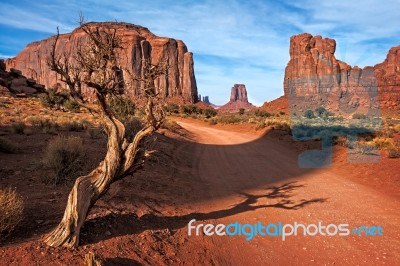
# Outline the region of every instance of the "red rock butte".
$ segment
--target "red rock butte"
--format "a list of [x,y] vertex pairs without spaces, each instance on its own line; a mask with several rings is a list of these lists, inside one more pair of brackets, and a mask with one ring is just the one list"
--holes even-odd
[[[383,62],[372,67],[367,66],[362,69],[356,66],[352,67],[346,63],[336,59],[334,55],[336,48],[336,41],[332,39],[313,36],[307,33],[292,36],[290,40],[290,60],[287,65],[285,70],[284,85],[284,92],[289,101],[290,108],[302,106],[305,108],[311,104],[317,102],[324,104],[334,111],[341,109],[344,105],[355,109],[360,108],[366,110],[374,108],[379,104],[381,109],[389,109],[400,110],[400,46],[391,48],[386,58]],[[290,101],[295,98],[297,101]]]
[[221,112],[237,112],[241,109],[250,110],[256,108],[255,106],[248,102],[247,90],[244,84],[234,84],[232,88],[231,89],[230,101],[218,109]]
[[[150,32],[147,28],[133,24],[118,22],[91,22],[87,24],[92,27],[115,29],[117,34],[121,39],[124,48],[118,55],[122,68],[129,70],[133,75],[142,76],[142,59],[151,59],[152,63],[156,63],[162,61],[167,61],[170,67],[167,77],[159,77],[156,81],[156,85],[159,95],[165,99],[171,98],[185,102],[196,102],[198,93],[194,71],[193,55],[182,41],[170,38],[157,36]],[[28,44],[16,57],[6,60],[6,65],[7,69],[15,68],[21,71],[24,76],[33,79],[49,88],[57,86],[64,86],[57,75],[48,68],[47,62],[55,36],[46,39]],[[65,52],[75,54],[77,45],[87,41],[84,31],[79,27],[69,33],[60,35],[59,41],[56,47],[56,53],[61,54]],[[126,88],[126,94],[131,97],[135,97],[140,96],[141,91],[141,85],[138,81],[129,88]],[[124,72],[124,79],[129,79],[128,74]]]

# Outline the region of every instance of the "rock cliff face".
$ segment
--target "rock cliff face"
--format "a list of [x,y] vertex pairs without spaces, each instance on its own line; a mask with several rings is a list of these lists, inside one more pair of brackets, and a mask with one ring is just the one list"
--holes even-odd
[[346,63],[336,59],[334,55],[336,48],[336,44],[335,40],[318,36],[314,37],[307,33],[292,36],[290,42],[290,60],[285,70],[284,87],[285,96],[288,97],[289,106],[291,110],[303,111],[303,109],[311,106],[324,105],[328,107],[333,111],[342,111],[350,113],[358,110],[362,112],[378,109],[379,105],[383,108],[396,109],[400,109],[400,46],[392,48],[384,62],[373,67],[366,67],[362,69],[356,66],[352,67]]
[[[127,69],[137,76],[140,76],[142,71],[142,59],[151,59],[153,64],[162,61],[168,61],[170,68],[167,77],[161,77],[155,82],[159,90],[158,93],[164,98],[170,98],[177,97],[183,99],[184,102],[197,102],[197,90],[192,53],[188,51],[186,46],[182,41],[164,37],[159,37],[150,32],[147,28],[127,23],[106,22],[102,23],[89,23],[94,27],[115,29],[122,41],[124,49],[120,52],[119,57],[120,63],[122,67]],[[14,68],[20,70],[22,74],[37,81],[38,83],[43,84],[47,87],[52,87],[60,83],[59,77],[53,72],[49,70],[46,62],[50,52],[51,46],[55,39],[54,36],[47,39],[30,44],[14,58],[6,60],[7,69]],[[61,35],[55,51],[60,54],[64,52],[72,54],[76,51],[76,47],[80,42],[85,43],[86,39],[82,29],[78,28],[71,33]],[[140,85],[137,81],[132,88],[126,88],[126,95],[133,97],[140,96]],[[124,73],[124,79],[129,78],[127,73]]]
[[220,112],[237,112],[242,108],[246,110],[249,110],[255,108],[255,106],[248,102],[247,92],[246,88],[244,84],[234,84],[234,85],[231,89],[230,101],[226,104],[222,106],[218,109]]

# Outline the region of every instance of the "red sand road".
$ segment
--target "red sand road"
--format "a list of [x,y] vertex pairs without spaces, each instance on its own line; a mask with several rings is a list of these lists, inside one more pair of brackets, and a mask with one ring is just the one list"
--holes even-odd
[[[170,132],[158,135],[153,154],[147,161],[143,170],[113,184],[108,193],[96,203],[82,231],[80,247],[74,250],[48,247],[39,239],[56,226],[61,219],[70,187],[46,185],[39,180],[44,173],[39,167],[32,171],[30,162],[37,159],[49,136],[34,134],[28,138],[20,135],[9,136],[26,148],[25,154],[0,155],[1,166],[0,179],[3,185],[15,187],[25,198],[27,219],[10,241],[0,246],[0,265],[83,265],[84,255],[91,251],[104,258],[106,265],[390,265],[400,265],[400,217],[399,213],[400,189],[399,179],[400,159],[390,159],[383,157],[381,163],[374,165],[346,164],[344,148],[334,160],[333,168],[323,169],[302,169],[298,167],[297,160],[300,148],[288,135],[278,130],[255,131],[248,125],[221,125],[211,126],[197,120],[176,118],[179,124],[190,132],[191,141]],[[270,223],[337,224],[350,224],[349,229],[360,226],[382,226],[384,236],[288,236],[285,241],[278,237],[256,236],[248,242],[244,236],[188,236],[188,222],[196,218],[194,225],[210,223],[214,225],[238,222],[242,224]],[[94,154],[104,150],[105,144],[99,140],[85,139],[86,147]],[[314,146],[317,142],[303,144]]]
[[[288,147],[269,138],[257,136],[253,134],[222,130],[191,122],[180,120],[179,125],[196,135],[196,140],[207,145],[197,146],[197,163],[192,175],[208,186],[208,201],[200,203],[193,208],[214,218],[200,223],[225,224],[234,222],[255,224],[259,221],[263,223],[290,223],[319,224],[349,224],[350,229],[361,226],[382,226],[384,236],[358,236],[351,234],[347,236],[289,236],[284,242],[278,237],[268,237],[256,236],[250,241],[246,241],[243,236],[191,236],[189,240],[194,242],[193,249],[200,242],[207,248],[215,264],[258,265],[272,264],[277,265],[305,265],[314,263],[320,265],[364,264],[369,265],[379,264],[400,265],[400,234],[399,195],[388,195],[373,188],[352,181],[350,172],[345,175],[336,175],[331,168],[325,169],[301,169],[297,167],[297,153]],[[192,241],[197,238],[201,241]]]

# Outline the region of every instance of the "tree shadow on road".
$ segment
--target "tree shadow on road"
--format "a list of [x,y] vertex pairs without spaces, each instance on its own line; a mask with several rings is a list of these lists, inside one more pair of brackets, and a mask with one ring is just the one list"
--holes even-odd
[[[265,193],[255,195],[238,191],[239,195],[243,196],[244,200],[230,207],[205,213],[197,212],[182,215],[170,216],[164,216],[156,214],[145,214],[139,218],[134,213],[124,214],[110,214],[105,216],[92,219],[86,222],[82,232],[81,240],[82,244],[92,244],[113,237],[140,233],[147,230],[165,230],[174,231],[186,227],[189,221],[193,219],[199,221],[203,221],[223,218],[263,208],[276,208],[288,210],[298,210],[311,204],[327,202],[327,198],[318,198],[294,200],[292,197],[294,191],[305,187],[304,183],[299,185],[297,181],[293,181],[277,186],[273,186],[265,188]],[[260,204],[260,200],[277,201],[273,203]],[[104,236],[106,231],[110,232],[109,236]]]

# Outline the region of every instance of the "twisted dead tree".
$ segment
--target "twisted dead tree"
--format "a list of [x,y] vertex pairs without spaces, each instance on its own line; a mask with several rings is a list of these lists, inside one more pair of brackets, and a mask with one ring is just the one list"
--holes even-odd
[[[104,126],[108,139],[107,150],[104,160],[92,171],[87,175],[78,177],[69,195],[67,205],[62,220],[59,225],[44,238],[45,243],[51,246],[77,247],[79,243],[80,230],[90,209],[95,203],[109,188],[112,183],[132,174],[143,165],[145,155],[144,141],[162,124],[164,116],[161,106],[157,101],[156,89],[153,81],[167,73],[168,66],[164,64],[153,65],[150,60],[142,60],[143,69],[141,77],[131,77],[144,85],[143,94],[146,100],[145,111],[145,120],[144,127],[130,141],[125,135],[125,128],[122,122],[118,120],[109,105],[107,99],[118,92],[121,87],[121,69],[118,63],[118,53],[122,48],[120,39],[117,35],[115,29],[109,29],[91,24],[87,24],[81,19],[80,25],[87,37],[87,42],[78,44],[77,51],[74,55],[66,54],[57,55],[56,49],[59,38],[58,30],[48,62],[50,69],[58,74],[69,90],[70,98],[80,105],[96,115]],[[95,102],[91,105],[85,100],[82,94],[83,86],[93,90]]]

